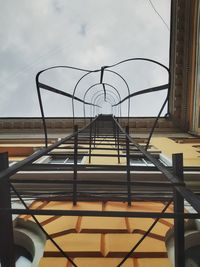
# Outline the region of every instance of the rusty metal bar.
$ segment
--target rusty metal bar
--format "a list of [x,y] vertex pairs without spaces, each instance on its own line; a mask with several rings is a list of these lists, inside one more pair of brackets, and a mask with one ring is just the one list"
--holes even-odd
[[93,148],[95,148],[96,144],[95,145],[96,139],[96,123],[95,121],[93,129],[94,133],[93,144]]
[[[130,181],[131,183],[130,168],[130,157],[129,144],[129,140],[127,137],[126,142],[126,160],[127,176],[127,192],[128,196],[127,197],[128,201],[128,205],[131,206],[131,185]],[[126,126],[126,133],[129,134],[129,126]]]
[[[13,228],[12,219],[12,215],[11,211],[6,211],[8,212],[4,212],[0,213],[0,257],[1,267],[15,267],[15,260],[14,245]],[[4,177],[4,178],[0,180],[0,209],[11,209],[11,196],[10,191],[9,178],[8,177]],[[9,153],[5,152],[4,153],[0,153],[0,171],[2,171],[8,168],[8,154]]]
[[[180,215],[174,219],[174,245],[175,267],[184,267],[185,265],[185,248],[184,227],[184,215],[183,217],[184,211],[184,199],[182,195],[175,189],[174,192],[174,212],[176,213],[180,213]],[[173,168],[174,174],[178,176],[180,180],[180,182],[184,182],[183,169],[183,154],[173,154],[172,156]]]
[[[138,149],[138,150],[142,152],[144,156],[151,161],[165,176],[170,182],[179,182],[179,178],[175,175],[169,170],[161,163],[155,158],[147,151],[141,146],[134,141],[122,128],[117,122],[116,119],[115,121],[119,127],[120,130],[125,133],[127,137],[133,145],[134,144]],[[199,197],[195,195],[192,191],[184,186],[180,187],[175,186],[175,187],[180,194],[187,200],[198,213],[200,213],[200,201]]]
[[[120,128],[116,127],[117,131],[117,145],[118,159],[118,164],[120,164],[120,152],[119,139],[119,129]],[[118,119],[117,120],[118,122]]]
[[[89,130],[89,155],[90,153],[89,158],[89,163],[91,163],[91,153],[92,139],[92,125]],[[90,124],[92,121],[92,119],[90,119]]]
[[[23,168],[24,167],[40,158],[41,157],[45,155],[54,149],[58,148],[59,146],[63,144],[67,141],[71,139],[74,135],[75,134],[72,134],[68,136],[55,143],[51,145],[46,148],[41,149],[37,151],[36,152],[25,159],[20,161],[15,164],[4,170],[0,171],[0,180],[6,177],[10,177],[11,176],[19,171],[21,171]],[[89,125],[79,130],[79,133],[85,130],[89,127],[90,127],[90,123]],[[92,121],[91,126],[92,126],[95,122],[97,118],[96,118]]]
[[[141,218],[175,218],[180,216],[180,213],[172,213],[166,212],[168,213],[154,212],[146,212],[118,211],[98,211],[78,210],[50,210],[46,209],[42,210],[26,209],[0,209],[0,213],[8,212],[14,214],[40,215],[45,216],[45,215],[66,216],[85,216],[106,217],[120,217]],[[196,219],[200,219],[200,215],[197,213],[184,213],[184,218]]]
[[73,205],[76,205],[77,203],[77,182],[76,184],[77,180],[77,158],[78,154],[77,156],[78,150],[78,127],[76,124],[74,127],[74,171],[73,182],[74,180],[73,187]]

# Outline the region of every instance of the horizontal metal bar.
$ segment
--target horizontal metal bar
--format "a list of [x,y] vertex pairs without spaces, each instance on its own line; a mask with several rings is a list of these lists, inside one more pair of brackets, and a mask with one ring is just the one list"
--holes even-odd
[[[68,140],[76,134],[77,133],[74,133],[70,135],[51,145],[46,148],[41,149],[37,151],[25,159],[19,162],[0,172],[0,179],[2,179],[6,177],[9,177],[14,174],[20,170],[25,166],[28,164],[33,162],[46,154],[57,147],[62,144]],[[77,132],[80,132],[84,130],[84,129],[88,127],[88,125],[82,129]],[[89,125],[94,123],[97,118],[96,119],[89,124]]]
[[[59,171],[63,171],[67,170],[72,171],[74,166],[73,164],[50,164],[40,163],[42,164],[36,163],[31,164],[33,165],[28,165],[24,167],[20,170],[23,171],[53,171],[51,170]],[[90,164],[78,164],[78,171],[126,171],[126,165],[114,165]],[[157,171],[157,168],[153,166],[136,166],[130,165],[131,172],[132,171]]]
[[[116,155],[118,154],[114,154],[100,153],[102,154],[94,153],[77,153],[78,156],[86,156],[101,157],[126,157],[126,155],[124,154]],[[53,154],[49,154],[47,155],[60,156],[68,156],[72,155],[71,156],[75,154],[71,153],[67,153],[67,152],[63,154],[58,154],[54,153],[56,154],[51,153]],[[130,158],[132,156],[135,156],[135,154],[130,154]],[[94,149],[95,151],[95,148]],[[116,151],[117,153],[117,150]]]
[[[112,151],[116,151],[119,149],[116,147],[94,147],[96,148],[92,148],[92,150],[99,150]],[[138,155],[144,155],[139,151],[137,150],[139,149],[134,148],[130,148],[130,151],[134,151],[139,152]],[[66,149],[70,150],[69,149],[73,150],[73,147],[69,147],[65,146],[67,147],[59,147],[56,149]],[[81,147],[83,146],[79,147],[78,148],[78,149],[83,150],[88,150],[91,148],[89,147],[85,147],[87,146]],[[154,153],[157,154],[161,151],[150,151],[150,153]],[[126,149],[124,148],[119,148],[120,151],[126,151]],[[104,144],[102,144],[100,145],[104,146]],[[51,152],[52,154],[54,153],[52,152]]]
[[[109,142],[107,139],[106,142],[101,141],[97,140],[95,140],[95,144],[98,145],[102,145],[103,147],[103,145],[107,146],[111,146],[111,145],[115,146],[117,144],[114,142]],[[79,145],[82,145],[89,144],[90,141],[88,140],[87,142],[83,142],[83,141],[78,142]],[[64,143],[62,144],[69,145],[71,144],[72,145],[75,143],[73,142],[66,142],[68,143]],[[125,146],[125,143],[121,143],[123,142],[119,143],[120,146]],[[94,140],[91,141],[94,142]]]
[[106,217],[115,217],[146,218],[175,218],[181,216],[185,218],[195,219],[200,218],[200,214],[196,213],[174,213],[144,212],[124,211],[98,211],[78,210],[50,210],[46,209],[38,210],[31,209],[27,210],[28,209],[0,209],[0,213],[9,212],[13,214],[18,214],[23,215],[21,214],[27,215],[31,214],[36,215],[41,215],[46,216],[44,215],[65,216],[85,216]]
[[[89,202],[93,202],[98,200],[103,202],[106,201],[113,201],[120,200],[120,198],[122,202],[127,201],[127,192],[120,193],[118,192],[113,192],[109,194],[109,192],[105,193],[101,193],[94,191],[84,192],[86,191],[79,191],[77,194],[79,201]],[[148,192],[133,191],[131,197],[132,197],[132,201],[160,201],[165,202],[173,197],[173,193],[164,191],[161,190],[160,193]],[[65,193],[58,191],[50,193],[46,191],[40,191],[42,192],[34,191],[23,191],[19,190],[21,197],[25,198],[30,197],[32,197],[36,199],[43,198],[48,196],[49,198],[50,199],[56,197],[63,197],[63,201],[72,201],[72,192],[67,190],[66,191]],[[12,199],[16,198],[13,192],[12,195]]]
[[[152,162],[166,177],[169,181],[175,183],[179,182],[180,178],[175,175],[171,172],[163,165],[149,153],[132,139],[130,136],[125,133],[125,132],[116,120],[113,117],[113,119],[120,129],[126,134],[128,139]],[[183,187],[176,187],[175,185],[175,187],[180,194],[189,202],[196,211],[200,213],[200,198],[193,193],[190,189]]]
[[[74,182],[73,180],[59,179],[53,180],[49,179],[11,179],[11,182],[14,183],[35,183],[39,184],[43,183],[48,184],[48,183],[53,184],[73,184]],[[129,184],[136,186],[143,186],[166,187],[172,187],[176,185],[177,186],[182,186],[185,184],[181,182],[177,183],[161,182],[154,181],[150,182],[146,181],[133,181]],[[102,181],[96,180],[77,180],[76,183],[79,184],[84,184],[103,185],[127,185],[127,181],[118,181],[100,180]]]

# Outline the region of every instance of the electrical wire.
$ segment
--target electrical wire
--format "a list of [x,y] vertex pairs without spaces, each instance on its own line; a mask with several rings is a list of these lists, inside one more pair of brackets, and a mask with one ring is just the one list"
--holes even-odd
[[155,12],[159,17],[162,21],[168,30],[169,32],[170,30],[170,29],[168,25],[161,15],[159,13],[155,7],[151,0],[148,0],[151,6]]

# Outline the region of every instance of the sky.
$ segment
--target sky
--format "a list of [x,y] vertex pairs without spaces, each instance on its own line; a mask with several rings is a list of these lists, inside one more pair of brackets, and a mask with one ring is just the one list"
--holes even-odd
[[[35,75],[41,70],[56,65],[65,65],[92,70],[99,69],[103,66],[110,65],[129,58],[144,57],[156,60],[167,66],[169,65],[169,54],[170,0],[98,0],[20,0],[16,1],[10,0],[0,0],[0,60],[1,64],[0,73],[0,88],[1,92],[0,117],[18,117],[40,116],[40,112],[35,83]],[[163,69],[150,63],[138,61],[124,64],[111,69],[120,73],[128,82],[131,93],[136,91],[163,84],[168,82],[168,75]],[[85,72],[63,69],[55,69],[41,75],[40,81],[71,94],[77,81]],[[166,96],[166,91],[131,99],[131,116],[156,116]],[[46,116],[72,116],[71,100],[42,90],[42,99]],[[102,86],[94,86],[87,95],[86,101],[90,102],[95,93],[97,97],[96,102],[104,108],[95,111],[106,113],[110,112],[110,103],[115,104],[118,100],[111,87],[105,87],[111,91],[107,96],[108,103],[103,102]],[[128,95],[126,86],[121,79],[112,73],[107,72],[104,76],[104,82],[116,87],[122,98]],[[100,73],[87,76],[77,87],[76,96],[83,98],[85,91],[100,80]],[[75,102],[75,116],[83,116],[83,105]],[[121,107],[122,116],[127,116],[127,101]],[[93,113],[93,109],[86,107],[86,115]],[[150,4],[153,3],[159,16]],[[160,15],[167,25],[164,24],[159,15]],[[115,113],[119,113],[119,109],[115,109]]]

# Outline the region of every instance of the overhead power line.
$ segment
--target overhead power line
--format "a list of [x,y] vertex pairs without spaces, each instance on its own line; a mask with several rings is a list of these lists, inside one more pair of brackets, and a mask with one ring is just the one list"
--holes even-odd
[[149,0],[149,2],[151,6],[155,12],[159,17],[162,21],[168,30],[170,31],[170,29],[167,23],[159,13],[155,7],[151,0]]

